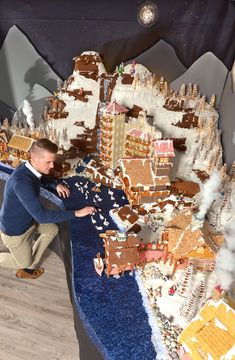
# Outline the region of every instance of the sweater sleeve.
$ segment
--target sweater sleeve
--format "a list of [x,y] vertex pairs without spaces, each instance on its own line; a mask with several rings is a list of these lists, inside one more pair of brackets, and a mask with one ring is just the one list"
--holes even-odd
[[48,178],[44,176],[42,176],[41,181],[41,186],[46,189],[48,189],[50,191],[51,189],[56,190],[57,185],[61,184],[60,183],[57,179]]
[[43,207],[41,203],[34,185],[33,182],[25,181],[23,182],[17,182],[15,185],[15,193],[18,198],[24,207],[33,218],[39,223],[54,223],[66,221],[75,218],[75,210],[49,210]]

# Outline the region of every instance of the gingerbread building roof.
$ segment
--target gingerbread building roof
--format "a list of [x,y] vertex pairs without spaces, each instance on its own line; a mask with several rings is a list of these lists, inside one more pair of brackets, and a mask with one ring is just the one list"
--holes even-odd
[[129,205],[125,205],[118,209],[115,209],[114,212],[123,222],[126,222],[130,224],[131,225],[133,225],[138,219],[139,218],[136,212],[135,213]]
[[206,241],[206,237],[203,229],[193,224],[193,218],[191,210],[187,210],[181,212],[177,215],[170,221],[167,224],[167,229],[169,234],[168,247],[169,252],[173,253],[175,259],[179,259],[186,256],[189,257],[207,259],[215,259],[215,253],[212,249],[210,245],[211,244]]
[[136,129],[133,129],[129,131],[128,134],[129,135],[132,137],[136,138],[137,139],[141,139],[139,140],[151,142],[152,138],[153,140],[153,135],[150,133],[140,130]]
[[123,248],[130,248],[134,247],[139,246],[140,241],[137,236],[136,234],[131,234],[133,233],[127,234],[126,239],[125,241],[118,241],[116,237],[117,233],[116,231],[115,234],[116,235],[111,235],[109,238],[109,247],[110,251],[117,251]]
[[179,336],[178,340],[183,346],[185,352],[189,355],[190,359],[197,360],[211,359],[216,360],[235,359],[235,311],[227,304],[221,300],[214,302],[213,300],[209,300],[200,311],[190,324]]
[[24,136],[15,134],[11,137],[11,138],[8,144],[8,147],[10,147],[14,149],[26,152],[29,151],[29,150],[31,146],[35,139]]
[[166,140],[156,140],[154,144],[154,147],[155,155],[159,157],[174,157],[175,155],[174,153],[173,140],[168,139]]
[[192,197],[196,195],[200,190],[198,183],[191,181],[187,181],[180,180],[176,181],[172,181],[171,184],[171,189],[174,193],[179,194],[183,194],[186,196]]
[[152,169],[152,163],[151,159],[131,158],[133,159],[121,159],[120,164],[123,171],[123,177],[128,179],[130,187],[136,187],[144,186],[148,187],[151,186],[168,185],[170,182],[168,176],[163,176],[159,177],[155,175]]
[[118,104],[115,100],[111,102],[104,108],[104,112],[107,113],[115,115],[123,113],[126,113],[130,110],[128,109],[124,106],[119,104]]

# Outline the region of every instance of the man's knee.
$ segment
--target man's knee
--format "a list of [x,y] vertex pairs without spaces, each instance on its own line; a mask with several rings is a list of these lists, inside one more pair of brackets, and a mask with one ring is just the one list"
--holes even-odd
[[59,230],[57,225],[55,224],[48,224],[48,226],[47,235],[51,237],[52,238],[53,238],[57,235]]
[[57,225],[53,223],[49,223],[51,224],[40,224],[39,227],[39,233],[43,234],[43,235],[53,239],[58,233],[58,229],[59,230]]
[[50,231],[51,229],[52,236],[54,236],[55,237],[58,233],[59,230],[58,225],[54,224],[50,224],[51,226]]

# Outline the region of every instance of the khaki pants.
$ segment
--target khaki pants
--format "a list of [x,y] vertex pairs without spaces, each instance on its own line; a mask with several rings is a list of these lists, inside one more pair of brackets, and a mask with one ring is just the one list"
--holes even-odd
[[[10,253],[0,253],[0,266],[11,268],[25,268],[34,269],[39,262],[44,252],[54,238],[58,233],[58,226],[55,224],[40,224],[31,226],[24,234],[17,236],[9,236],[1,232],[1,237],[3,242],[10,251]],[[33,243],[32,236],[36,233],[40,234],[37,240]]]

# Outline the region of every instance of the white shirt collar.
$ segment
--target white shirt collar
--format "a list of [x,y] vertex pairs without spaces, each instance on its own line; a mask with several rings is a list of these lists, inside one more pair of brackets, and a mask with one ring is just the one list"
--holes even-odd
[[30,163],[28,160],[25,164],[26,167],[39,179],[41,179],[42,175],[42,174],[37,171]]

